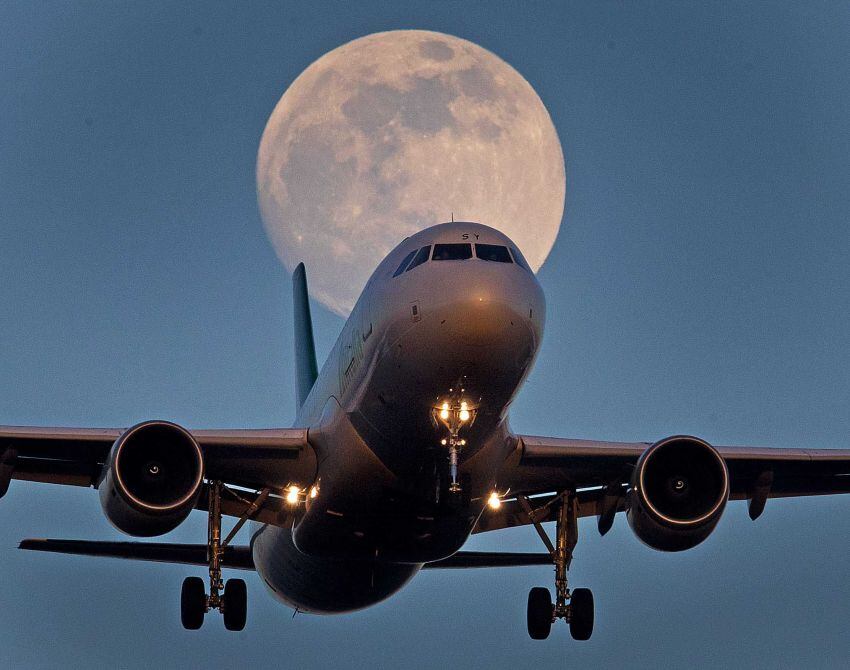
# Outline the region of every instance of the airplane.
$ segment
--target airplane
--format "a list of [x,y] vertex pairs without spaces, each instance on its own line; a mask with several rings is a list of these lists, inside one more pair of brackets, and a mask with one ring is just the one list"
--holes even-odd
[[[181,590],[181,622],[186,629],[200,629],[207,613],[218,609],[228,630],[243,630],[248,615],[245,580],[221,578],[223,569],[255,570],[274,597],[300,613],[340,614],[372,606],[399,591],[422,569],[553,565],[555,600],[547,587],[531,588],[527,602],[527,629],[531,639],[546,639],[555,621],[565,620],[574,639],[587,641],[593,632],[594,600],[589,588],[569,588],[568,574],[578,537],[578,518],[593,517],[603,536],[621,512],[640,541],[659,551],[684,551],[706,540],[719,521],[729,500],[747,500],[750,518],[759,518],[769,498],[850,493],[850,451],[715,446],[695,436],[675,435],[652,442],[627,443],[516,434],[509,428],[508,409],[532,368],[544,333],[545,305],[542,287],[516,245],[503,233],[477,222],[449,222],[430,227],[403,240],[375,269],[319,373],[317,366],[304,264],[293,273],[297,414],[292,428],[191,430],[167,421],[150,420],[125,429],[0,427],[0,497],[13,479],[97,488],[105,517],[122,532],[135,537],[155,537],[176,529],[195,508],[208,514],[207,541],[197,544],[39,539],[22,540],[21,549],[206,566],[209,584],[198,577],[186,577]],[[532,524],[546,551],[523,553],[474,552],[461,549],[471,534]],[[234,545],[234,537],[250,522],[250,545]],[[222,516],[236,518],[232,531],[222,538]],[[555,522],[553,539],[542,524]]]

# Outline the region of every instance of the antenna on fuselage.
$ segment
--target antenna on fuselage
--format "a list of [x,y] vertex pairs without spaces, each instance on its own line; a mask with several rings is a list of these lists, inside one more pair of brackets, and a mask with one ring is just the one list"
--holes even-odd
[[453,211],[451,214],[451,222],[454,222]]

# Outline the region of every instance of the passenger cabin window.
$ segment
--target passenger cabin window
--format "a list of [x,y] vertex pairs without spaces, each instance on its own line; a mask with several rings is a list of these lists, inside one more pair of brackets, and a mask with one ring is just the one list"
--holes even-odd
[[480,259],[488,261],[504,263],[512,263],[511,257],[506,246],[475,243],[476,256]]
[[529,272],[533,272],[525,259],[516,247],[511,247],[511,252],[516,263],[517,264]]
[[416,253],[417,249],[415,249],[407,254],[398,267],[398,268],[393,275],[393,277],[396,277],[403,273],[407,266],[410,262],[413,257]]
[[449,260],[464,260],[472,258],[472,251],[471,244],[436,244],[434,247],[434,252],[432,260],[436,261]]
[[428,260],[431,248],[430,245],[421,248],[416,254],[412,261],[407,269],[409,271],[420,265],[424,263]]

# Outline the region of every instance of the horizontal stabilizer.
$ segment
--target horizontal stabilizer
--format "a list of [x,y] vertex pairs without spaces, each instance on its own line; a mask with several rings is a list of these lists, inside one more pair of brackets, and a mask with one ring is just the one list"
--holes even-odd
[[[182,544],[139,542],[123,542],[47,539],[25,539],[19,544],[19,549],[79,555],[107,557],[147,561],[207,566],[207,546],[203,544]],[[221,567],[237,569],[254,570],[254,564],[249,546],[228,546],[224,548]]]
[[552,556],[548,553],[508,553],[490,552],[460,551],[445,559],[425,564],[422,569],[440,568],[449,569],[482,568],[515,567],[542,565],[553,565]]
[[[46,539],[25,539],[19,545],[20,549],[46,552],[192,565],[207,566],[206,544],[181,544],[142,542],[124,542]],[[513,567],[540,565],[552,565],[552,557],[547,553],[505,553],[461,551],[448,558],[425,564],[424,569],[442,568],[447,569]],[[249,546],[228,546],[224,548],[222,567],[227,568],[249,570],[255,569]]]

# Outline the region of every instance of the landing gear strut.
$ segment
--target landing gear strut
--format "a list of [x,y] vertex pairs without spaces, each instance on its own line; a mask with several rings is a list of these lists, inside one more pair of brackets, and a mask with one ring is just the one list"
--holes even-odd
[[455,387],[449,389],[449,395],[439,400],[431,410],[431,415],[435,426],[443,425],[448,430],[448,437],[441,440],[441,444],[446,447],[448,451],[449,480],[448,492],[456,497],[463,489],[458,473],[460,451],[466,444],[466,440],[459,437],[459,433],[462,427],[469,427],[474,423],[478,409],[474,403],[463,395],[467,391],[461,385],[464,380],[460,379]]
[[[221,493],[222,485],[220,481],[212,481],[209,487],[209,511],[207,553],[209,568],[209,595],[205,593],[203,580],[198,577],[189,577],[184,580],[181,592],[181,618],[184,629],[197,630],[202,626],[205,614],[213,609],[218,609],[223,615],[225,627],[229,630],[239,631],[245,628],[247,616],[247,589],[243,579],[230,579],[225,583],[222,578],[221,561],[226,546],[248,518],[248,513],[244,516],[222,543],[221,536]],[[252,507],[257,508],[269,493],[265,491]]]
[[[579,588],[569,591],[567,574],[577,541],[578,531],[578,502],[574,491],[566,491],[539,508],[533,509],[528,497],[520,496],[518,500],[550,553],[555,567],[555,601],[553,605],[549,590],[540,586],[531,589],[528,599],[527,620],[529,636],[534,639],[547,639],[553,623],[559,618],[568,621],[572,637],[577,640],[586,640],[591,637],[594,619],[594,606],[592,593],[589,589]],[[543,528],[541,520],[549,516],[552,505],[557,505],[556,524],[556,540],[554,545]]]

